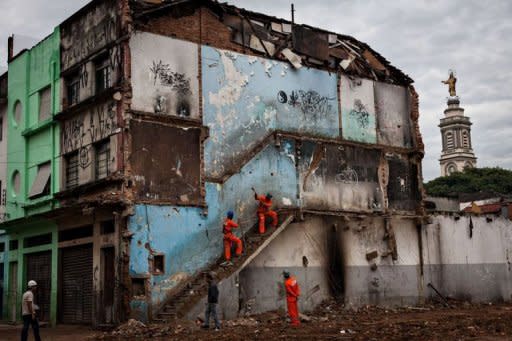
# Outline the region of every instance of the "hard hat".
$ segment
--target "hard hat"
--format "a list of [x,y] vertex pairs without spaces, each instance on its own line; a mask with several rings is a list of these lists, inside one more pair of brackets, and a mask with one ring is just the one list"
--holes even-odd
[[227,212],[227,217],[230,219],[232,219],[234,215],[234,212],[230,210],[230,211]]
[[28,287],[30,288],[36,286],[37,286],[37,282],[33,280],[30,280],[28,283]]
[[266,196],[267,199],[271,199],[273,196],[269,193],[267,193]]
[[289,278],[290,276],[290,275],[289,271],[285,270],[284,269],[283,274],[284,278]]

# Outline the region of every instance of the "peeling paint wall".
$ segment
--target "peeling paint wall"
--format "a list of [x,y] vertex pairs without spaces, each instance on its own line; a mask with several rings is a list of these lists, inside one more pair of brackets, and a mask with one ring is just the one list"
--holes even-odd
[[[179,283],[219,257],[222,251],[222,222],[228,210],[232,210],[245,231],[256,223],[256,210],[257,204],[250,187],[255,186],[260,193],[272,192],[277,199],[276,206],[281,207],[297,206],[297,189],[295,179],[288,176],[295,173],[295,163],[287,154],[284,146],[293,142],[283,143],[280,148],[270,145],[243,167],[239,173],[229,178],[224,184],[206,183],[206,201],[208,205],[207,211],[199,207],[136,205],[134,215],[129,218],[128,229],[133,233],[130,244],[130,263],[129,270],[130,276],[148,278],[151,290],[147,297],[134,299],[133,301],[146,301],[154,310],[163,303],[169,292]],[[156,275],[151,272],[149,261],[153,254],[165,254],[165,273]]]
[[[511,301],[512,295],[512,221],[503,218],[491,216],[489,222],[486,216],[467,216],[457,217],[445,215],[434,215],[431,223],[422,230],[425,283],[431,282],[443,295],[459,299],[478,302],[501,301]],[[432,297],[436,294],[430,290],[426,293]]]
[[190,42],[144,32],[135,32],[131,37],[130,41],[133,97],[131,106],[131,110],[199,119],[199,91],[198,68],[198,45]]
[[304,207],[311,209],[335,211],[335,210],[364,211],[370,212],[383,210],[383,195],[379,185],[378,172],[379,161],[381,153],[377,150],[369,150],[350,146],[328,145],[306,141],[300,147],[301,156],[299,164],[301,196],[303,200]]
[[203,123],[210,128],[210,137],[205,144],[205,175],[213,177],[219,176],[247,150],[251,149],[271,131],[281,130],[333,138],[339,136],[339,123],[336,87],[336,75],[324,71],[302,68],[296,71],[289,64],[263,58],[247,56],[229,51],[216,49],[202,45]]
[[342,135],[344,139],[360,142],[373,144],[377,143],[376,128],[376,118],[374,92],[374,82],[370,80],[355,77],[351,77],[340,75],[340,95],[342,126]]
[[410,98],[408,89],[404,87],[379,82],[375,82],[375,97],[378,132],[378,139],[378,144],[409,148],[413,146],[413,139],[412,139]]

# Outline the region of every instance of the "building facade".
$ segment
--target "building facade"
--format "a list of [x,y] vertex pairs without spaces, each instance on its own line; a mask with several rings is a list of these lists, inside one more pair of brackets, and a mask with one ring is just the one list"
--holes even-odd
[[[158,4],[135,1],[94,0],[63,22],[50,36],[31,49],[11,58],[9,65],[8,105],[7,220],[0,228],[7,230],[4,258],[5,307],[17,307],[27,279],[40,281],[44,318],[53,323],[88,323],[96,326],[116,324],[130,317],[150,321],[190,281],[216,262],[222,252],[222,218],[232,209],[246,232],[256,222],[256,204],[251,188],[273,194],[276,210],[296,217],[250,264],[221,286],[229,291],[221,313],[228,318],[250,308],[253,313],[278,308],[285,301],[277,283],[284,268],[294,272],[306,293],[300,309],[310,309],[329,296],[342,296],[348,304],[414,302],[423,296],[417,275],[421,257],[407,252],[409,243],[418,243],[418,230],[423,220],[421,163],[423,147],[418,125],[418,97],[410,79],[367,45],[351,37],[209,1],[184,1]],[[4,311],[4,317],[19,319],[19,312]],[[399,278],[407,278],[406,285],[396,285]]]

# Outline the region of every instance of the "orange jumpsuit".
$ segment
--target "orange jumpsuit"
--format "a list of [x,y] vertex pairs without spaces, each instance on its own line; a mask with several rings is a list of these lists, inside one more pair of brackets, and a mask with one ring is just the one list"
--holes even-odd
[[259,222],[259,233],[261,234],[265,233],[265,219],[268,215],[273,219],[272,226],[276,228],[278,221],[277,213],[271,209],[272,204],[272,200],[265,197],[267,196],[259,195],[261,196],[255,195],[255,199],[259,201],[259,205],[257,211]]
[[236,248],[235,253],[239,256],[242,252],[242,241],[238,238],[232,233],[232,228],[238,228],[238,224],[232,220],[227,217],[223,225],[224,241],[224,246],[225,258],[228,262],[231,258],[231,244],[232,242],[236,243]]
[[286,297],[287,301],[288,313],[291,320],[291,324],[295,326],[301,325],[300,324],[297,301],[300,294],[300,289],[296,280],[293,276],[285,280]]

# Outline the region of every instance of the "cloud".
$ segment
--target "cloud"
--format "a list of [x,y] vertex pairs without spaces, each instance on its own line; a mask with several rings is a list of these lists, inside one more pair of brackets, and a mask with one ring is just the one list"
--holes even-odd
[[[498,0],[491,3],[478,0],[420,0],[416,1],[402,0],[383,1],[321,0],[313,2],[309,0],[294,0],[296,11],[296,22],[303,23],[352,36],[367,43],[415,80],[415,86],[420,96],[420,126],[426,146],[423,173],[426,181],[441,175],[438,161],[441,149],[441,140],[438,125],[446,106],[447,88],[439,82],[446,78],[448,69],[456,69],[458,78],[457,89],[462,105],[473,122],[472,130],[473,146],[480,166],[500,166],[512,169],[512,119],[507,118],[512,109],[512,66],[510,62],[512,47],[510,40],[512,33],[512,1]],[[7,36],[14,32],[41,39],[51,32],[53,28],[85,4],[87,0],[55,0],[51,1],[33,0],[1,0],[0,7],[3,19],[0,23],[0,40],[4,47],[0,49],[0,68],[5,65]],[[290,19],[290,0],[229,0],[230,4],[274,16]]]

